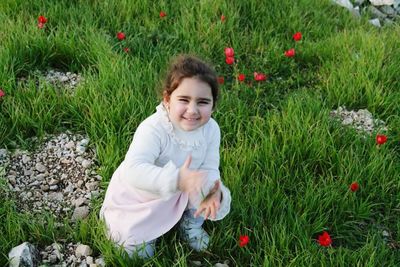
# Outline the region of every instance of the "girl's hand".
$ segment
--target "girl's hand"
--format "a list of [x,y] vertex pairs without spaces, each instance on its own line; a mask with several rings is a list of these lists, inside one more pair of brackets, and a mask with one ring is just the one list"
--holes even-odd
[[218,179],[210,192],[206,197],[201,203],[198,209],[195,213],[194,216],[195,218],[199,215],[204,212],[204,217],[206,221],[211,214],[211,218],[215,219],[218,211],[220,207],[221,197],[222,193],[221,192],[220,186],[220,182]]
[[180,169],[179,171],[178,184],[178,188],[180,191],[188,193],[193,191],[200,192],[205,181],[207,176],[207,172],[206,171],[198,170],[190,170],[189,167],[192,159],[191,155],[189,155],[183,165]]

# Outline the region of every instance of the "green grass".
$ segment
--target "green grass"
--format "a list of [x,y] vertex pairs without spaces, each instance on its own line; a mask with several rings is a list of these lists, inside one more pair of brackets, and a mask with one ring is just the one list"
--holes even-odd
[[[400,79],[400,27],[396,25],[379,29],[373,27],[364,19],[356,19],[345,9],[333,4],[329,0],[269,1],[263,4],[256,0],[242,1],[43,1],[4,0],[0,4],[0,86],[7,94],[0,102],[0,147],[14,148],[31,146],[26,138],[65,131],[85,132],[90,138],[99,162],[98,172],[104,177],[104,190],[112,174],[125,155],[135,129],[141,121],[153,112],[160,99],[157,93],[162,75],[170,58],[179,53],[195,53],[212,63],[227,82],[221,86],[221,100],[214,115],[222,130],[221,169],[224,182],[231,190],[233,198],[231,213],[221,222],[207,222],[205,227],[212,235],[210,253],[192,253],[173,231],[160,238],[156,257],[147,262],[128,258],[107,240],[98,217],[101,199],[93,203],[94,208],[89,218],[74,225],[67,220],[60,229],[51,217],[20,213],[8,192],[4,180],[0,188],[0,266],[6,265],[8,250],[26,240],[43,247],[61,239],[89,244],[97,255],[102,254],[109,266],[186,266],[188,260],[199,260],[210,265],[227,260],[234,266],[400,266],[400,248],[390,248],[383,240],[380,224],[389,229],[395,242],[400,243]],[[329,112],[342,105],[354,110],[366,108],[377,118],[384,120],[388,127],[388,142],[378,149],[373,136],[365,139],[329,119]],[[73,95],[58,91],[37,75],[37,70],[44,71],[51,68],[81,73],[85,79]],[[268,82],[248,84],[236,82],[237,73],[245,73],[250,82],[254,71],[268,73]],[[315,240],[325,229],[332,235],[333,246],[329,248],[320,247]],[[224,47],[234,47],[237,63],[234,67],[224,64]],[[238,236],[248,234],[251,242],[244,248],[238,247]],[[50,19],[43,30],[37,29],[37,18],[40,14]],[[297,56],[288,60],[282,53],[293,46]],[[348,188],[352,181],[360,182],[360,191],[352,193]],[[295,43],[291,35],[298,31],[303,32],[303,41]],[[120,42],[114,37],[119,30],[126,33],[127,39]],[[18,84],[19,77],[29,77],[26,84]],[[167,17],[159,19],[160,10],[167,12]],[[130,47],[129,55],[123,52],[123,47]],[[223,13],[227,20],[221,24],[220,17]]]

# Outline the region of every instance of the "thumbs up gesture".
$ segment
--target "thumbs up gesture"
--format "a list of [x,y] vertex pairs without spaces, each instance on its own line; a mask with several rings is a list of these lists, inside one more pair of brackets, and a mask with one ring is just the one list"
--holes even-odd
[[192,160],[192,156],[190,155],[189,154],[179,171],[178,184],[178,188],[180,191],[188,193],[193,191],[200,192],[201,192],[201,189],[207,178],[207,173],[206,171],[198,170],[193,170],[189,169]]

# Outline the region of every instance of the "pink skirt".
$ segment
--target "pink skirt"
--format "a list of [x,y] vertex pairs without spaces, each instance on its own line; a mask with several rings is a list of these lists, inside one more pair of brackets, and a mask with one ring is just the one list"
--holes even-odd
[[114,174],[109,184],[103,205],[100,212],[100,217],[106,222],[109,237],[115,242],[123,246],[139,245],[157,238],[169,231],[181,218],[186,207],[187,207],[189,198],[187,193],[178,192],[167,200],[163,199],[149,192],[138,189],[120,180],[118,169]]

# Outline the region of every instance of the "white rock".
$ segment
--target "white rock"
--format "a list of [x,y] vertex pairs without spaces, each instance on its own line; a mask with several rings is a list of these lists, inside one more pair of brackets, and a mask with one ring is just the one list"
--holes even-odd
[[37,171],[42,172],[42,173],[46,171],[47,169],[44,165],[40,163],[36,163],[35,168]]
[[388,5],[392,5],[394,4],[394,0],[370,0],[371,4],[376,5],[374,6]]
[[58,260],[56,255],[53,254],[49,256],[49,259],[50,263],[56,263],[57,261]]
[[89,207],[85,206],[81,206],[83,207],[79,207],[75,208],[74,212],[71,219],[73,221],[75,221],[86,218],[88,216],[89,212]]
[[63,201],[64,197],[63,199],[63,195],[62,192],[53,192],[49,194],[48,197],[50,201],[56,201],[60,202]]
[[76,249],[75,252],[75,256],[78,258],[82,257],[80,256],[84,256],[86,257],[92,255],[92,251],[90,247],[88,245],[80,244],[79,244]]
[[349,125],[353,123],[353,119],[349,117],[347,118],[345,118],[342,122],[343,125]]
[[87,256],[86,259],[86,263],[90,265],[93,264],[93,257],[89,256]]
[[61,82],[66,82],[70,79],[66,76],[60,76],[59,79]]
[[15,247],[9,252],[8,256],[10,260],[9,265],[11,267],[18,267],[22,266],[29,267],[34,267],[38,261],[38,252],[36,248],[31,244],[27,242],[25,242],[20,245],[16,247]]
[[64,146],[69,149],[74,147],[75,145],[76,144],[72,141],[69,142]]
[[56,185],[60,182],[56,179],[52,178],[48,183],[50,185]]
[[31,158],[29,156],[25,155],[23,155],[22,158],[22,162],[25,164],[31,161]]
[[7,149],[0,149],[0,159],[5,158],[7,157],[8,153]]
[[29,169],[25,169],[24,172],[24,176],[29,176],[33,174],[33,171]]
[[382,232],[382,236],[387,237],[391,236],[390,235],[388,231],[384,230]]
[[368,21],[373,25],[377,27],[381,27],[380,20],[376,18],[377,19],[372,19]]
[[97,259],[96,258],[95,262],[98,266],[103,267],[107,266],[106,265],[104,259],[101,257]]
[[84,159],[81,164],[83,164],[81,165],[85,168],[90,168],[91,164],[92,164],[90,160],[88,160]]
[[335,3],[348,9],[351,10],[353,9],[353,7],[352,3],[348,0],[333,0],[334,3],[335,1]]
[[58,185],[52,185],[48,188],[52,191],[54,191],[58,190]]
[[87,147],[85,146],[80,145],[76,146],[76,152],[81,155],[82,154],[86,151]]
[[11,185],[15,185],[16,183],[16,176],[14,175],[11,175],[7,176],[8,181]]
[[79,207],[85,203],[86,202],[86,198],[81,197],[73,201],[72,202],[75,207]]
[[89,142],[89,139],[85,138],[86,139],[82,139],[79,143],[80,146],[87,146]]

